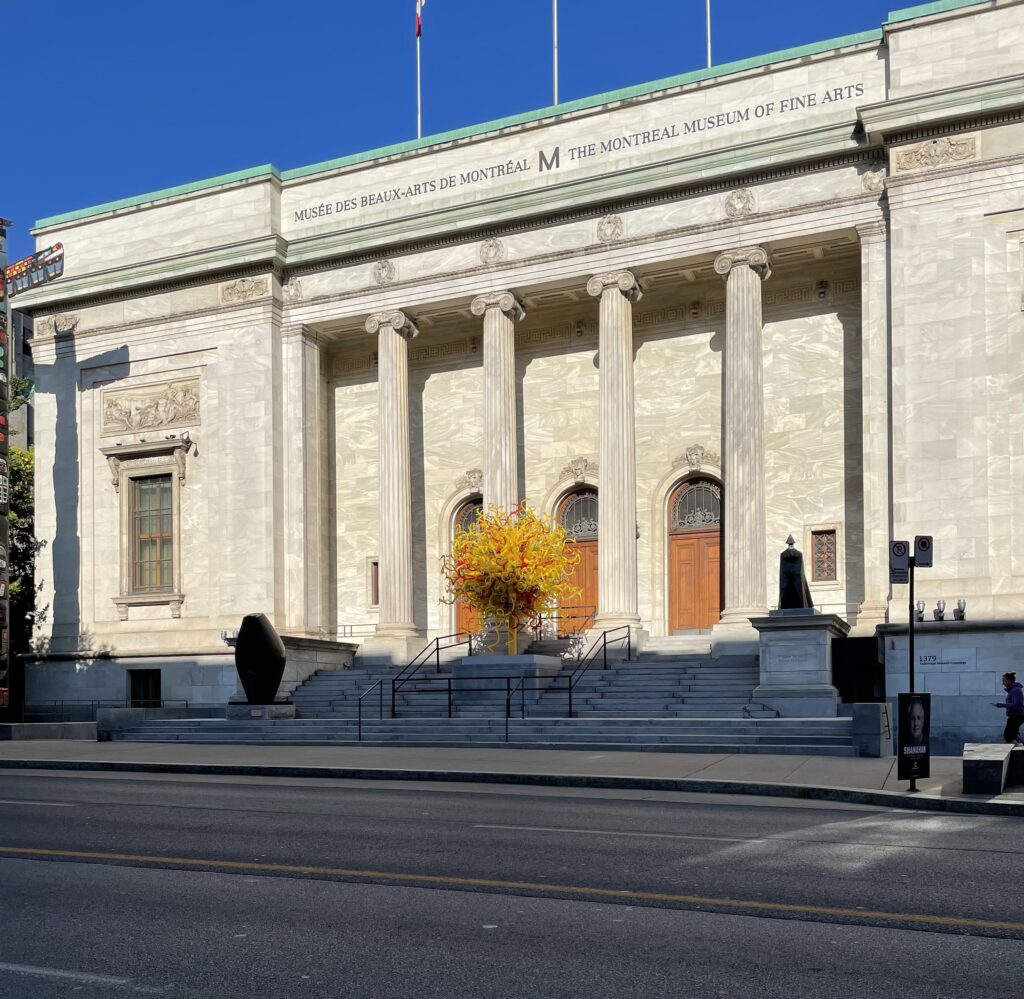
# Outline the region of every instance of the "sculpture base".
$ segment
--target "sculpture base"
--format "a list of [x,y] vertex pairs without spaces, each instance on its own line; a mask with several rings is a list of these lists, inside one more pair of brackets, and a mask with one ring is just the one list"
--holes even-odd
[[773,611],[768,617],[752,618],[751,623],[760,635],[760,684],[752,693],[753,701],[762,703],[779,711],[783,717],[836,717],[840,696],[832,683],[832,639],[847,636],[850,625],[837,615],[815,614],[812,609]]

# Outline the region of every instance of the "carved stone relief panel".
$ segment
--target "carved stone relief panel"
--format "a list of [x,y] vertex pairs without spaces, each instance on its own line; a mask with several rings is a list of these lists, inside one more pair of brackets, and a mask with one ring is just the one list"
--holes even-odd
[[155,430],[172,427],[196,426],[200,424],[200,383],[198,377],[131,388],[104,389],[102,396],[102,435],[107,436]]
[[270,292],[270,278],[265,276],[255,278],[247,277],[236,280],[220,286],[220,299],[223,304],[232,304],[268,296]]
[[560,474],[560,478],[568,478],[578,483],[596,482],[598,474],[598,463],[594,460],[581,455],[571,459],[568,464],[563,467]]
[[895,149],[895,169],[902,172],[941,167],[955,163],[978,159],[978,136],[948,136]]

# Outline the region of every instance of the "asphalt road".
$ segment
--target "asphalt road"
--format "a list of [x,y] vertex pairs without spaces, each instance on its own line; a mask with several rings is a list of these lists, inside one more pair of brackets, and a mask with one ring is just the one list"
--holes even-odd
[[15,772],[0,774],[0,999],[61,996],[340,997],[736,997],[1017,997],[1024,978],[1024,914],[1020,890],[1024,829],[1019,819],[887,811],[865,807],[710,795],[377,782],[260,780]]

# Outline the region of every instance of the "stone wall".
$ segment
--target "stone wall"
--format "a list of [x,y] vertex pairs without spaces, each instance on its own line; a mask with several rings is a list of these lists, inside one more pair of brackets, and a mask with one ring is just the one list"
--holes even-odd
[[[965,742],[1001,742],[1006,711],[992,707],[992,703],[1006,700],[1000,678],[1005,671],[1018,672],[1018,678],[1024,680],[1020,651],[1024,627],[1019,621],[945,622],[927,621],[915,627],[915,690],[932,694],[931,747],[933,755],[960,755]],[[897,719],[896,694],[908,690],[908,642],[906,625],[888,625],[880,629],[880,640],[884,643],[886,689],[893,717]]]

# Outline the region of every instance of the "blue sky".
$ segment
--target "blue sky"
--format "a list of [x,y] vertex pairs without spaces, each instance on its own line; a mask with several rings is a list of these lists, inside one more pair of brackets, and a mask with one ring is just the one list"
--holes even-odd
[[[0,215],[12,219],[10,259],[17,259],[34,249],[28,231],[36,219],[270,162],[285,170],[416,137],[414,0],[274,0],[178,0],[174,5],[105,0],[25,0],[4,21],[6,155],[0,165]],[[551,0],[429,0],[424,12],[423,71],[425,136],[551,104]],[[704,0],[559,0],[560,98],[569,100],[701,68],[705,65]],[[714,60],[716,64],[880,27],[889,10],[911,5],[897,0],[712,0]]]

